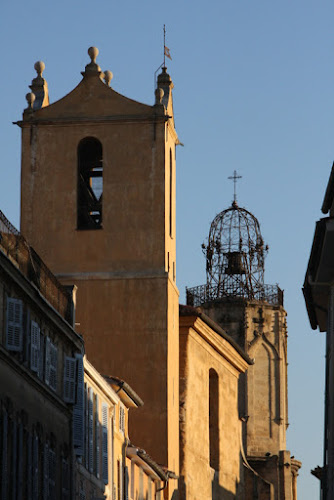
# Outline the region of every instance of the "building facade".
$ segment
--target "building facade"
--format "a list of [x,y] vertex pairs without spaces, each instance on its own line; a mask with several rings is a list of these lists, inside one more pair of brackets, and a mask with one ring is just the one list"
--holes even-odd
[[[178,399],[178,363],[173,362],[178,356],[178,292],[175,280],[175,150],[178,140],[174,125],[172,95],[173,85],[165,67],[159,76],[155,104],[151,106],[139,103],[120,95],[110,87],[109,73],[103,74],[96,62],[97,49],[90,48],[91,61],[85,68],[82,81],[72,92],[57,102],[49,105],[46,98],[47,88],[42,72],[43,65],[36,64],[39,80],[31,85],[44,97],[36,100],[33,93],[28,95],[28,107],[18,125],[22,128],[21,230],[64,285],[77,285],[76,321],[84,336],[87,355],[101,373],[115,373],[129,382],[145,401],[145,406],[139,409],[133,423],[133,435],[136,442],[145,444],[149,453],[177,473],[179,460],[178,437],[179,408]],[[159,376],[152,378],[153,366],[159,366]]]
[[1,469],[0,496],[1,500],[14,499],[70,499],[74,497],[73,470],[74,459],[72,431],[72,418],[76,395],[76,382],[73,370],[83,350],[83,341],[70,325],[73,319],[73,307],[72,296],[64,289],[21,235],[0,212],[0,465]]

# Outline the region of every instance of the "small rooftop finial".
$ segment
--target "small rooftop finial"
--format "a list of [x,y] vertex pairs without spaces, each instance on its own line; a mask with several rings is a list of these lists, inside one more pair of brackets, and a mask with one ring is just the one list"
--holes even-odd
[[42,77],[42,74],[45,69],[45,65],[43,61],[37,61],[34,66],[35,71],[36,70],[38,77]]
[[104,73],[104,80],[107,86],[110,86],[110,83],[113,77],[113,73],[109,70],[106,70]]
[[93,47],[89,47],[88,51],[88,55],[89,55],[91,59],[91,63],[96,63],[96,59],[99,53],[99,51],[97,47],[91,46]]
[[236,185],[237,179],[241,179],[242,177],[243,176],[238,176],[236,170],[234,170],[234,172],[233,176],[229,176],[228,179],[233,180],[234,184],[234,197],[233,201],[232,206],[237,206],[236,195]]
[[97,63],[96,64],[96,59],[99,53],[99,49],[93,46],[88,48],[88,54],[91,59],[91,62],[85,66],[85,72],[82,73],[83,76],[92,75],[96,75],[101,76],[101,69]]
[[162,88],[158,87],[155,90],[155,104],[157,105],[162,104],[162,100],[164,95],[164,92]]

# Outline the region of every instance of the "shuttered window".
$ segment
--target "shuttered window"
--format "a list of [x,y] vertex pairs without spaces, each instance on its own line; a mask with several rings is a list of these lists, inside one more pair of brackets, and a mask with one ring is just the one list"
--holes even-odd
[[70,471],[69,464],[68,460],[67,460],[63,458],[62,461],[62,500],[69,500],[70,496]]
[[88,456],[88,464],[89,472],[93,473],[93,456],[94,452],[93,447],[93,392],[92,388],[89,388],[88,395],[88,439],[89,443]]
[[38,372],[39,370],[40,343],[40,328],[38,324],[34,321],[31,321],[30,344],[30,367],[32,371]]
[[57,348],[51,341],[47,336],[46,340],[45,355],[45,381],[47,385],[55,391],[57,390],[57,373],[58,353]]
[[23,328],[22,324],[23,308],[23,304],[21,300],[7,297],[7,305],[6,338],[6,348],[11,351],[21,352],[23,343]]
[[48,500],[49,496],[49,447],[47,443],[46,442],[44,446],[43,459],[43,500]]
[[33,469],[32,480],[32,495],[33,499],[37,499],[39,494],[39,449],[38,436],[34,435],[32,439],[33,439],[32,451],[32,465]]
[[18,426],[18,459],[17,480],[17,500],[22,500],[23,496],[23,464],[24,460],[23,451],[23,425],[21,421]]
[[64,363],[64,401],[68,403],[75,403],[75,393],[76,371],[76,359],[74,358],[65,356]]
[[75,454],[78,456],[84,456],[84,413],[85,409],[84,394],[84,375],[83,356],[79,354],[75,354],[77,365],[76,367],[77,371],[77,388],[76,401],[73,410],[73,435]]
[[100,433],[99,412],[99,398],[97,394],[95,396],[95,465],[96,477],[100,479]]
[[108,406],[106,403],[102,403],[102,479],[104,484],[108,484]]
[[7,464],[8,456],[8,416],[6,411],[4,410],[2,417],[2,439],[1,462],[1,500],[7,500],[8,478],[7,480],[8,466],[8,462]]
[[13,420],[12,423],[12,458],[10,479],[11,496],[12,500],[17,500],[17,425],[15,420]]
[[123,406],[121,405],[120,404],[119,411],[119,429],[123,434],[125,431],[125,411]]
[[49,457],[48,455],[49,461],[49,495],[48,499],[51,500],[56,500],[56,475],[57,467],[56,454],[54,450],[50,448],[49,449]]

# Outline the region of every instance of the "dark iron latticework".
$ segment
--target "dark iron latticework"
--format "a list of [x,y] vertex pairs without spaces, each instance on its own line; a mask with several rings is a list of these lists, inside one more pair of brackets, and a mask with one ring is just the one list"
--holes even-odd
[[[203,251],[206,258],[206,270],[207,282],[204,286],[187,289],[187,304],[198,305],[226,297],[238,297],[253,300],[265,300],[271,303],[281,304],[283,300],[283,292],[276,286],[264,285],[264,261],[269,247],[264,244],[258,220],[247,210],[238,206],[234,188],[234,199],[231,206],[217,215],[212,222],[207,243],[202,245]],[[234,171],[234,176],[230,178],[236,182],[239,177]]]

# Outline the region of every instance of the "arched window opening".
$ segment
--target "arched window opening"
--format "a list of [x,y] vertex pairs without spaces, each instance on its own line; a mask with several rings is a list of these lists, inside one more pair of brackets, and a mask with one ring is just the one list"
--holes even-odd
[[219,470],[219,382],[218,375],[214,369],[210,369],[209,374],[209,437],[210,459],[210,467],[217,471]]
[[173,234],[172,232],[173,230],[172,218],[173,216],[173,209],[172,211],[173,203],[173,169],[172,156],[172,152],[170,148],[170,158],[169,179],[170,180],[169,187],[169,233],[171,238]]
[[78,149],[78,201],[77,224],[78,229],[100,229],[102,226],[102,205],[103,183],[103,166],[102,145],[100,141],[92,137],[84,138],[79,144]]

